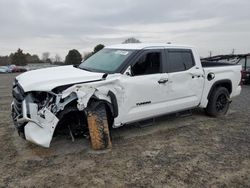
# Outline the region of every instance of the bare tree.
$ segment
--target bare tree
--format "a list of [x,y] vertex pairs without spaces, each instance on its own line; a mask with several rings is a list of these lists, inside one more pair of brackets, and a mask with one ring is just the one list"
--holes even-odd
[[42,55],[42,60],[45,62],[49,59],[50,53],[48,52],[44,52]]
[[55,56],[55,62],[60,62],[61,61],[61,57],[57,54]]

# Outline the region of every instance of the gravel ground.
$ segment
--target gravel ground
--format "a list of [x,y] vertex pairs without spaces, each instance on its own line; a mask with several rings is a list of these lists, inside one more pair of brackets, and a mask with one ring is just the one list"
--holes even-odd
[[250,187],[250,86],[244,86],[241,96],[234,99],[227,116],[218,119],[207,117],[202,110],[195,110],[192,115],[177,117],[173,115],[157,118],[154,126],[142,128],[135,126],[128,126],[112,130],[113,141],[113,148],[105,151],[94,151],[90,149],[89,141],[85,139],[78,139],[73,143],[68,136],[53,139],[51,148],[47,149],[31,144],[19,137],[10,118],[11,87],[15,74],[5,74],[0,76],[0,172],[0,187],[115,187]]

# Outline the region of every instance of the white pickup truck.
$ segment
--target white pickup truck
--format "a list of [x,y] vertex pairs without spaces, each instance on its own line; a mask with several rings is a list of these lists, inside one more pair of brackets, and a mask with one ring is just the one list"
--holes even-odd
[[198,54],[194,47],[181,45],[165,44],[140,44],[122,44],[106,47],[83,62],[78,66],[63,66],[30,71],[17,76],[13,84],[13,90],[12,117],[19,133],[27,140],[44,147],[49,147],[54,133],[62,127],[67,128],[72,137],[79,132],[89,130],[92,146],[95,149],[105,148],[110,146],[109,126],[116,128],[126,124],[162,115],[194,108],[204,108],[207,114],[215,117],[226,114],[231,99],[241,93],[241,65],[235,65],[205,62],[201,62]]

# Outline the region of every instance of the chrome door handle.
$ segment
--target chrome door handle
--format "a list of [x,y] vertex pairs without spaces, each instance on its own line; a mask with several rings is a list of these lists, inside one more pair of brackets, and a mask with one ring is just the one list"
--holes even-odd
[[167,80],[169,79],[162,79],[158,80],[159,85],[160,84],[163,84],[169,81]]

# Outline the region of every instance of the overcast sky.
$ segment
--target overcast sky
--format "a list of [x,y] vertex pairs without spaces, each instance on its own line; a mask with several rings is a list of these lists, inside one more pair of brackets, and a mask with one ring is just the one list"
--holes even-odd
[[168,42],[195,45],[202,56],[208,56],[210,49],[214,54],[226,53],[230,53],[234,47],[236,53],[250,53],[250,0],[152,0],[44,0],[0,0],[0,55],[8,55],[19,48],[23,49],[25,53],[29,52],[38,54],[40,57],[43,52],[50,51],[52,58],[57,52],[63,59],[69,49],[76,49],[83,53],[92,50],[95,45],[101,43],[105,45],[120,43],[129,37],[133,37],[137,38],[143,42]]

